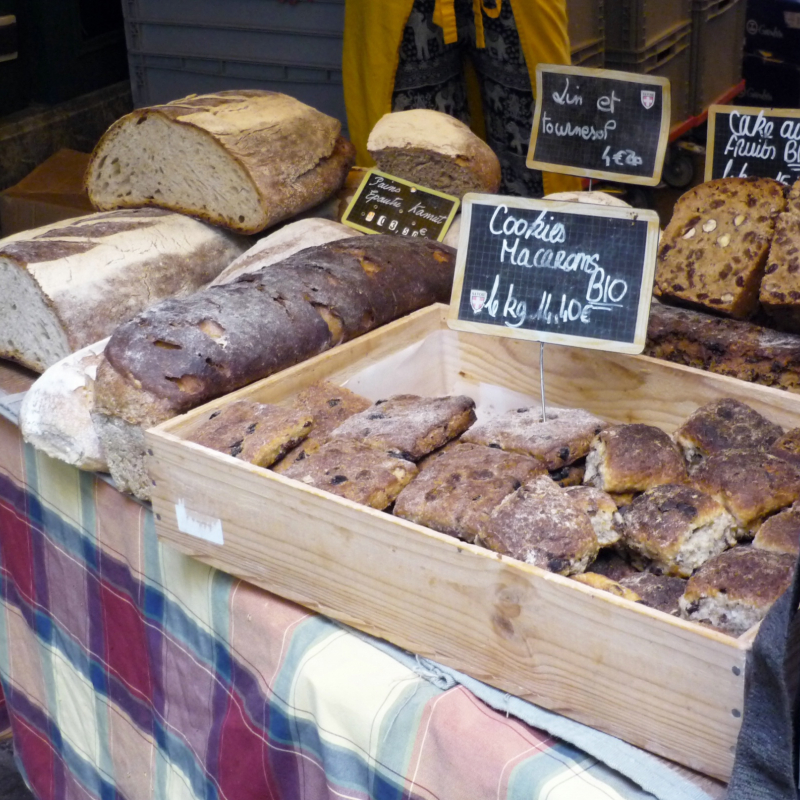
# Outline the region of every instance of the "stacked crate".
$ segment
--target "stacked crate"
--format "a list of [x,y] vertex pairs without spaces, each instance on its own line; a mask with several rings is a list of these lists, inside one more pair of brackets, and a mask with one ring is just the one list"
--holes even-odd
[[567,0],[568,26],[572,65],[587,68],[602,68],[604,64],[604,49],[605,51],[603,0]]

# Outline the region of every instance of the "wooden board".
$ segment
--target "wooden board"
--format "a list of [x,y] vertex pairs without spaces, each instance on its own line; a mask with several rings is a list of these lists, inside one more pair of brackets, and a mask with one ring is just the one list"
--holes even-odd
[[[205,562],[357,628],[454,667],[509,692],[593,726],[704,773],[724,779],[730,774],[743,701],[745,660],[753,634],[736,639],[623,600],[394,517],[344,500],[181,439],[199,416],[241,397],[267,402],[287,401],[305,386],[325,378],[359,390],[367,374],[389,394],[426,383],[431,394],[499,386],[534,398],[538,391],[538,346],[532,343],[446,330],[446,306],[433,306],[147,432],[157,531],[165,541]],[[800,426],[800,397],[645,357],[552,347],[546,357],[548,404],[583,407],[611,421],[651,423],[671,432],[700,404],[725,396],[741,399],[784,427]]]

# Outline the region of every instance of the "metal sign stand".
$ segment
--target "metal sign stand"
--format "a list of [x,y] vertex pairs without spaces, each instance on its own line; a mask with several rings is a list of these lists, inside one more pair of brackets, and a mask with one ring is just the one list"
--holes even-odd
[[541,397],[542,419],[543,423],[547,421],[547,417],[545,395],[544,359],[544,350],[545,346],[544,342],[540,342],[540,387]]

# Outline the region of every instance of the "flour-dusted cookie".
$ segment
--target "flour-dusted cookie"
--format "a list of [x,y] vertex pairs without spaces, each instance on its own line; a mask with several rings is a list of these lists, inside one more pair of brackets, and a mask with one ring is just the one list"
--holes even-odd
[[547,421],[542,421],[540,409],[526,407],[516,409],[476,423],[463,437],[463,441],[490,446],[535,457],[544,463],[549,470],[558,470],[586,456],[593,438],[607,425],[604,421],[582,409],[548,409]]
[[785,209],[784,189],[779,182],[766,178],[725,178],[704,183],[689,190],[678,201],[661,240],[656,269],[656,293],[677,301],[711,309],[737,319],[748,319],[758,309],[760,284],[765,268],[776,216]]
[[492,550],[553,572],[568,575],[582,573],[598,553],[598,541],[588,515],[559,487],[547,475],[532,479],[508,497],[492,512],[486,534],[481,537],[481,543]]
[[743,634],[762,619],[772,605],[790,585],[795,563],[794,557],[784,554],[774,553],[745,546],[738,546],[718,556],[705,564],[688,582],[684,594],[679,602],[681,616],[686,619],[707,623],[734,636]]
[[587,458],[584,482],[610,493],[640,492],[665,483],[680,483],[686,480],[686,470],[683,458],[677,446],[668,435],[656,427],[643,424],[617,425],[600,433],[593,442]]
[[676,616],[679,610],[679,600],[683,595],[686,588],[687,581],[682,578],[664,575],[658,575],[652,572],[646,571],[622,577],[619,581],[620,585],[630,590],[638,595],[642,604]]
[[682,449],[686,460],[691,464],[695,464],[710,455],[730,449],[742,449],[767,450],[783,433],[783,429],[770,421],[746,404],[731,398],[724,398],[704,405],[696,410],[676,432],[675,440]]
[[416,461],[462,434],[475,421],[474,400],[465,396],[452,396],[432,398],[409,395],[397,395],[385,400],[380,400],[364,411],[352,416],[332,432],[331,437],[339,439],[354,439],[383,450],[391,452],[409,460]]
[[404,459],[382,452],[359,441],[343,439],[329,441],[308,457],[291,465],[283,474],[288,477],[367,506],[382,510],[388,507],[397,497],[401,491],[418,473],[416,465]]
[[523,483],[533,476],[544,474],[544,467],[535,459],[474,444],[463,444],[459,442],[445,448],[441,455],[435,454],[422,462],[420,475],[400,493],[395,505],[394,514],[414,522],[474,543],[486,531],[491,512],[510,494],[520,488]]
[[736,543],[736,522],[723,506],[711,497],[689,486],[673,483],[648,489],[621,512],[623,542],[630,551],[652,562],[654,567],[667,574],[688,577],[705,562]]
[[599,489],[589,486],[573,486],[566,489],[568,496],[582,508],[588,515],[592,523],[600,547],[606,547],[616,544],[620,538],[621,518],[616,504],[611,496]]
[[300,392],[292,402],[292,407],[307,413],[313,418],[314,426],[306,438],[273,467],[274,471],[282,473],[295,462],[303,459],[317,450],[330,436],[331,432],[349,417],[366,409],[372,404],[369,400],[345,388],[326,381],[321,381]]
[[765,520],[758,530],[752,544],[754,548],[792,555],[796,557],[800,554],[800,509],[795,505],[776,514]]
[[629,600],[633,602],[639,602],[640,598],[638,594],[620,583],[605,576],[598,573],[588,572],[572,576],[573,580],[600,590],[608,592],[618,597]]
[[309,414],[290,408],[241,400],[229,404],[208,414],[185,438],[196,443],[263,467],[268,467],[305,438],[312,429],[313,421]]
[[800,472],[790,464],[772,455],[752,450],[728,450],[705,459],[691,477],[695,487],[718,500],[735,518],[742,528],[754,531],[765,517],[790,505],[800,498]]
[[769,449],[769,453],[778,457],[786,461],[796,467],[800,469],[800,428],[793,428],[774,441]]

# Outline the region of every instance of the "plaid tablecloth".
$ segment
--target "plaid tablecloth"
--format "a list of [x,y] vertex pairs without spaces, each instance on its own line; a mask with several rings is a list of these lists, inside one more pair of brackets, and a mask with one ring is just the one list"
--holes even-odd
[[150,511],[95,477],[58,463],[23,444],[15,425],[0,418],[0,679],[10,715],[19,766],[38,799],[128,798],[132,800],[320,800],[336,798],[494,800],[630,800],[653,797],[584,752],[487,706],[461,685],[443,690],[418,671],[341,626],[184,556],[157,541]]

